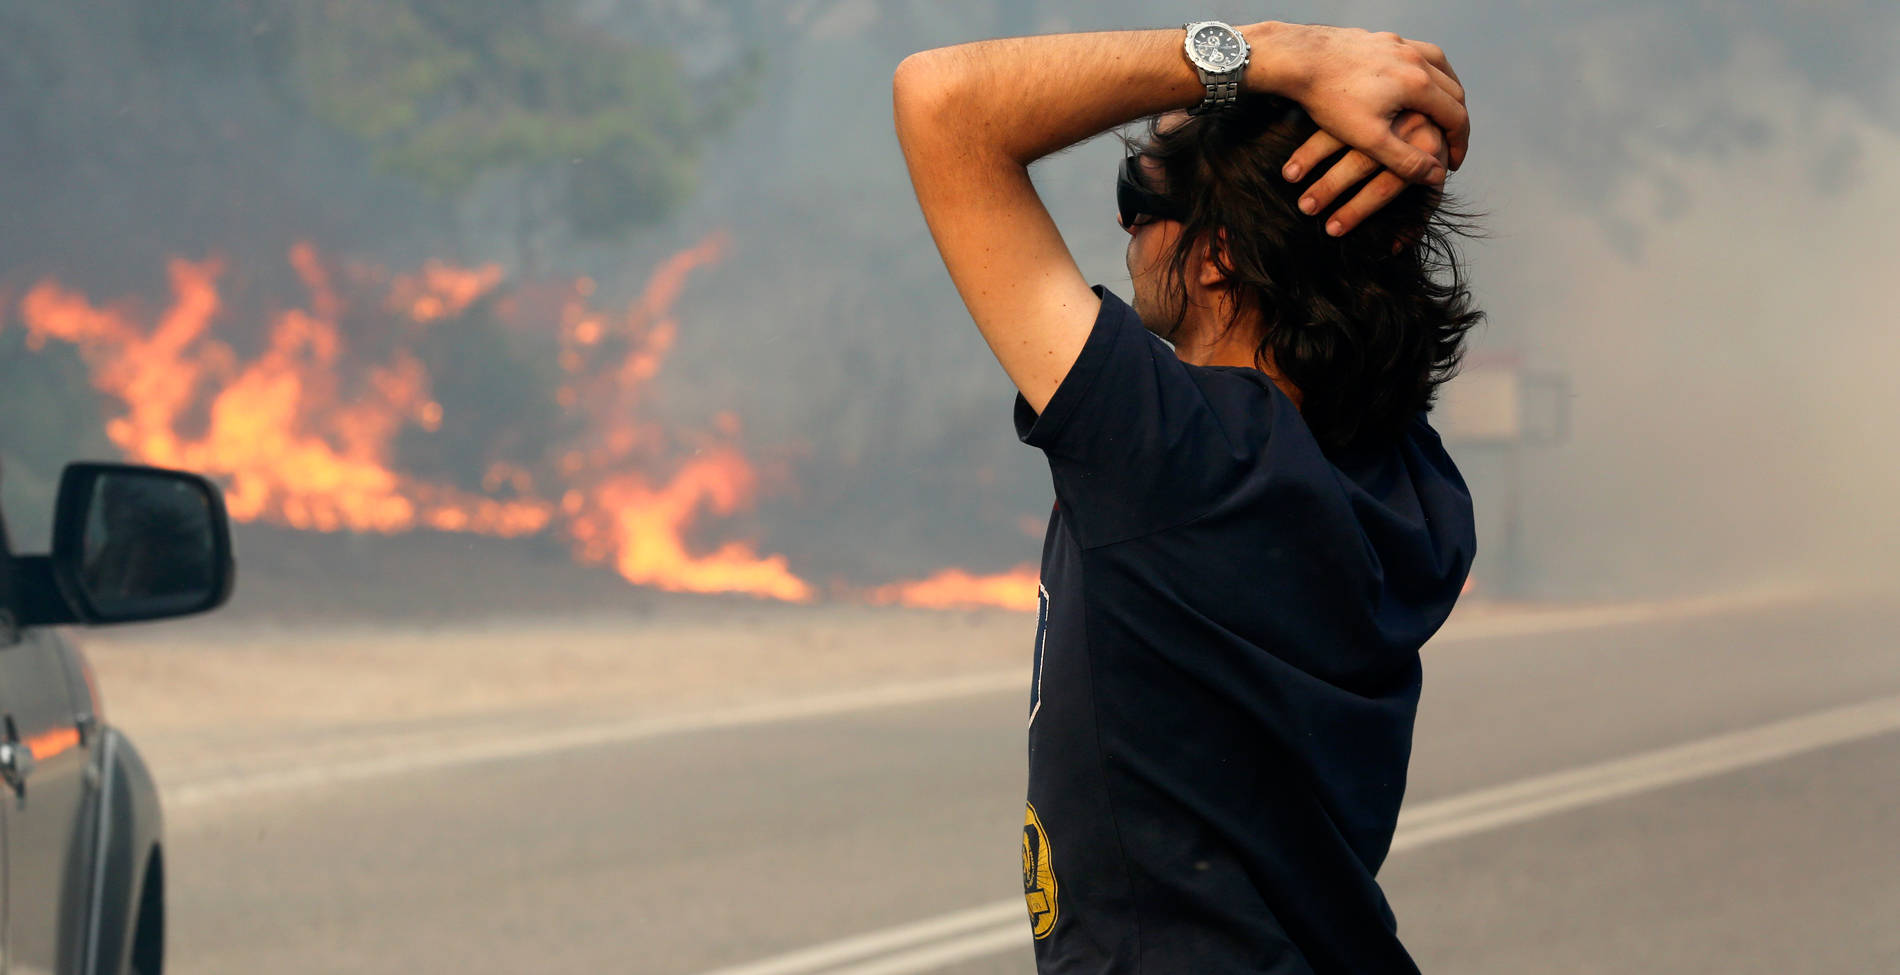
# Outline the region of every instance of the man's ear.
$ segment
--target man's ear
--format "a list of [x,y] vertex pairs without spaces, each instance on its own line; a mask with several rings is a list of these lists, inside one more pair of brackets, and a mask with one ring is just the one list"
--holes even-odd
[[1222,270],[1223,266],[1230,266],[1227,249],[1227,232],[1224,227],[1216,229],[1211,235],[1203,235],[1196,249],[1197,282],[1203,287],[1215,287],[1227,284],[1227,274]]

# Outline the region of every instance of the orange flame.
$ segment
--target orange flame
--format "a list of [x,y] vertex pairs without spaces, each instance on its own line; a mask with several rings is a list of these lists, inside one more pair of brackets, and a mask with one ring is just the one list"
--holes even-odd
[[[539,533],[558,517],[581,559],[609,563],[631,582],[676,591],[745,593],[787,600],[810,600],[813,589],[791,571],[783,555],[760,556],[747,544],[732,541],[696,555],[685,539],[703,515],[728,516],[750,504],[757,492],[757,473],[737,450],[719,439],[737,436],[737,418],[722,415],[685,462],[666,462],[681,446],[639,417],[647,383],[657,375],[679,332],[670,310],[694,270],[722,259],[727,241],[718,234],[662,263],[624,317],[603,316],[585,305],[594,283],[576,280],[561,313],[561,366],[570,377],[556,401],[587,421],[547,479],[564,484],[558,503],[539,496],[531,463],[493,462],[483,477],[484,495],[405,475],[393,465],[395,439],[409,427],[435,432],[445,420],[423,362],[400,341],[412,326],[391,326],[397,344],[382,362],[352,368],[339,322],[347,309],[328,268],[308,244],[293,248],[289,258],[309,293],[308,307],[276,315],[263,351],[247,362],[211,332],[223,309],[216,282],[223,269],[218,260],[169,262],[173,303],[147,328],[129,305],[102,308],[51,280],[37,284],[19,303],[32,348],[54,339],[76,345],[91,368],[95,387],[124,405],[106,426],[109,438],[134,461],[198,470],[224,480],[232,517],[305,529],[395,532],[419,528],[509,536]],[[498,287],[502,272],[493,266],[471,270],[431,261],[415,274],[387,276],[358,265],[347,278],[385,283],[380,309],[421,326],[457,316]],[[647,472],[668,466],[671,477],[656,479]]]
[[[628,581],[672,591],[746,593],[791,601],[809,601],[814,588],[791,572],[784,555],[761,556],[748,544],[729,541],[708,554],[690,554],[683,538],[703,513],[728,516],[750,505],[758,490],[757,472],[737,450],[716,439],[738,435],[737,418],[725,413],[714,419],[717,434],[696,444],[699,454],[677,467],[669,481],[657,485],[639,472],[635,460],[665,450],[667,432],[639,420],[648,383],[657,376],[677,340],[680,326],[672,311],[692,272],[724,259],[728,238],[718,233],[660,263],[626,315],[612,319],[592,311],[583,300],[593,291],[592,282],[582,278],[563,307],[561,365],[571,378],[558,396],[562,405],[586,417],[589,434],[562,459],[563,474],[575,487],[562,502],[582,558],[610,561]],[[624,349],[617,361],[600,362],[601,351],[617,343]]]
[[1036,610],[1039,603],[1039,571],[1034,564],[1025,564],[1003,573],[978,576],[957,568],[945,569],[925,579],[891,584],[873,589],[866,595],[869,602],[881,605],[901,605],[921,608],[944,609],[988,606],[1014,610]]
[[[125,413],[107,422],[106,435],[137,462],[202,471],[225,480],[227,506],[238,521],[268,520],[301,529],[395,532],[421,525],[510,536],[539,532],[549,521],[550,506],[536,501],[499,501],[408,478],[391,469],[388,454],[403,424],[440,411],[427,397],[428,377],[420,362],[405,352],[367,372],[354,399],[341,396],[337,364],[343,346],[335,322],[339,304],[313,251],[300,244],[291,259],[311,289],[313,310],[292,309],[279,315],[263,354],[242,364],[230,346],[208,335],[222,307],[215,285],[220,263],[173,260],[168,267],[175,301],[148,334],[135,325],[129,309],[101,309],[53,281],[40,282],[22,299],[21,310],[32,343],[56,338],[77,345],[92,368],[95,387],[124,403]],[[200,408],[208,419],[196,436],[184,432],[189,415]]]
[[783,555],[760,558],[749,546],[731,541],[709,554],[694,557],[685,550],[681,535],[703,508],[721,515],[730,514],[748,501],[754,487],[754,472],[742,456],[728,449],[690,460],[667,484],[654,489],[637,475],[624,475],[603,481],[595,492],[595,504],[576,517],[577,537],[610,539],[615,550],[612,560],[620,574],[631,582],[673,591],[704,592],[746,592],[791,601],[808,601],[814,593],[809,585],[791,572]]
[[397,275],[392,279],[385,309],[403,314],[417,322],[428,322],[461,314],[473,303],[489,293],[501,282],[503,271],[498,265],[491,264],[475,269],[461,268],[431,259],[419,272],[409,275]]

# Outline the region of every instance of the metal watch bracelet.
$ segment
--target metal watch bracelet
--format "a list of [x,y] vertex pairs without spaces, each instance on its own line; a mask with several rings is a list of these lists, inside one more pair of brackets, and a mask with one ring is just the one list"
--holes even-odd
[[1188,109],[1189,116],[1197,116],[1229,107],[1238,102],[1240,84],[1238,80],[1214,82],[1208,80],[1209,76],[1202,71],[1202,80],[1206,90],[1206,95],[1200,104]]

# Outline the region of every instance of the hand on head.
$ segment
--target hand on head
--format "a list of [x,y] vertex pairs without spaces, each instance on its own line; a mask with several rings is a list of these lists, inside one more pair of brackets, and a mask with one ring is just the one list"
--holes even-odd
[[[1302,212],[1312,215],[1322,213],[1345,192],[1370,177],[1363,187],[1328,217],[1327,231],[1335,237],[1351,230],[1395,198],[1411,184],[1390,169],[1382,166],[1362,149],[1352,149],[1323,171],[1302,194],[1299,205]],[[1444,167],[1450,167],[1450,145],[1444,131],[1429,118],[1418,112],[1405,111],[1392,121],[1391,131],[1410,146],[1428,154]],[[1344,143],[1322,128],[1295,152],[1294,159],[1302,158],[1309,152],[1323,162],[1345,147]]]
[[1345,234],[1413,183],[1442,183],[1448,171],[1461,166],[1467,150],[1470,128],[1464,89],[1440,48],[1393,34],[1310,25],[1301,29],[1305,70],[1289,96],[1300,102],[1321,130],[1291,155],[1283,175],[1297,182],[1343,148],[1352,149],[1326,170],[1302,196],[1302,209],[1311,214],[1325,210],[1342,192],[1377,173],[1358,193],[1329,217],[1328,233]]

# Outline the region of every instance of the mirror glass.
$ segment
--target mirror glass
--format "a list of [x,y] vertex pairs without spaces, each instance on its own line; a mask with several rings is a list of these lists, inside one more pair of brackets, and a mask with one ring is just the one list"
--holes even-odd
[[214,523],[210,501],[196,482],[154,470],[103,473],[93,481],[82,541],[79,581],[99,617],[138,618],[169,615],[201,608],[213,597],[218,580]]

